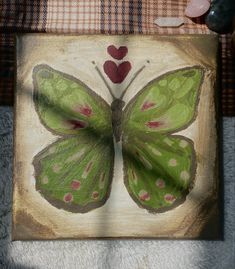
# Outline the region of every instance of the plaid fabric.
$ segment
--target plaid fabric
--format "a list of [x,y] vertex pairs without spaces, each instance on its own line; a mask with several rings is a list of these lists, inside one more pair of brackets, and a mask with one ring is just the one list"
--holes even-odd
[[14,77],[14,39],[12,35],[10,34],[1,34],[0,37],[0,105],[6,105],[11,104],[13,103],[13,99]]
[[[210,33],[203,20],[199,18],[193,21],[185,17],[185,24],[179,28],[160,28],[154,24],[155,17],[184,17],[184,11],[188,0],[100,0],[82,1],[56,0],[1,0],[0,5],[0,73],[0,104],[12,104],[13,100],[14,47],[13,32],[42,32],[65,33],[94,34],[102,33],[103,34],[201,34]],[[222,110],[224,115],[230,116],[235,115],[235,87],[234,74],[235,64],[232,58],[229,35],[222,35],[220,39],[221,41],[222,75]]]
[[231,39],[231,35],[227,34],[229,35],[221,35],[220,37],[220,41],[222,45],[221,48],[221,53],[222,73],[221,78],[222,76],[222,111],[225,116],[235,116],[235,58],[233,54],[232,53]]

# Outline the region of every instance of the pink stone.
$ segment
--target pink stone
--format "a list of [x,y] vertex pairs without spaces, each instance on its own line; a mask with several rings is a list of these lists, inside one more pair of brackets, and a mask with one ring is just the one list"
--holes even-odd
[[185,15],[188,17],[194,18],[199,17],[206,13],[209,10],[210,6],[210,1],[208,0],[191,0],[188,4],[185,11]]
[[75,119],[70,119],[72,120],[66,120],[64,124],[67,127],[74,130],[78,129],[82,129],[87,127],[87,123],[83,121]]

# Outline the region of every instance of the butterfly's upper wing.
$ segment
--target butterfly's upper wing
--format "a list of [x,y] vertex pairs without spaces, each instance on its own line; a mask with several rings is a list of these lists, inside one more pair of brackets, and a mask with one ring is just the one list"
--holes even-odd
[[133,98],[124,110],[123,121],[123,148],[124,170],[125,184],[132,198],[138,205],[147,209],[153,212],[162,212],[173,208],[184,200],[192,185],[196,169],[196,164],[194,148],[191,140],[178,135],[171,135],[172,133],[186,128],[194,119],[196,115],[196,107],[198,103],[200,87],[203,79],[203,70],[199,67],[189,67],[168,73],[155,80],[150,83]]
[[124,129],[124,133],[132,131],[140,133],[141,132],[147,132],[170,133],[184,129],[195,117],[195,108],[198,102],[200,86],[202,81],[203,73],[202,69],[199,67],[190,67],[168,73],[152,81],[129,102],[125,110],[125,115],[123,127]]
[[34,95],[34,100],[38,114],[43,125],[52,132],[58,135],[73,135],[79,132],[87,131],[95,136],[106,135],[110,135],[112,133],[111,124],[111,115],[110,108],[104,100],[80,81],[73,77],[53,69],[46,65],[37,65],[33,71]]
[[34,101],[37,112],[43,125],[53,133],[62,137],[52,144],[48,146],[40,152],[34,158],[33,163],[35,170],[36,188],[42,195],[45,199],[58,208],[62,208],[72,212],[87,212],[104,204],[109,196],[113,174],[114,158],[114,153],[110,106],[99,96],[88,88],[78,80],[70,76],[55,70],[45,65],[40,65],[35,68],[33,73],[34,87]]

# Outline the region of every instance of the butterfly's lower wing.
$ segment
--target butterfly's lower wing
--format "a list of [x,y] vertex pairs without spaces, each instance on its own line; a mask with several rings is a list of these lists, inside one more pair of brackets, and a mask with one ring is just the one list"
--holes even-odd
[[125,179],[125,183],[132,198],[141,206],[153,212],[161,212],[172,208],[184,200],[191,187],[191,182],[194,180],[196,163],[193,142],[190,140],[181,136],[174,136],[173,133],[185,129],[195,119],[199,97],[200,87],[203,80],[203,69],[198,66],[193,67],[188,67],[167,73],[151,82],[146,86],[135,96],[131,100],[126,107],[123,114],[123,137],[122,135]]
[[189,191],[192,187],[195,175],[196,167],[194,147],[192,141],[181,136],[173,136],[165,137],[155,133],[156,134],[151,134],[132,137],[131,142],[123,143],[124,177],[125,184],[129,193],[135,202],[140,206],[152,212],[162,212],[171,209],[184,201]]
[[109,196],[113,174],[114,160],[114,151],[112,137],[110,139],[102,138],[94,140],[92,136],[80,134],[80,135],[64,139],[60,139],[50,145],[35,156],[33,163],[35,170],[36,188],[46,200],[56,207],[64,209],[68,211],[84,213],[101,206],[105,203]]
[[51,132],[62,137],[57,141],[43,150],[35,156],[33,163],[35,169],[36,189],[52,204],[59,208],[74,212],[85,212],[103,205],[107,199],[109,195],[113,171],[113,163],[114,155],[111,116],[111,110],[109,105],[99,96],[76,78],[45,65],[37,65],[33,71],[34,95],[34,104],[40,120],[43,125]]

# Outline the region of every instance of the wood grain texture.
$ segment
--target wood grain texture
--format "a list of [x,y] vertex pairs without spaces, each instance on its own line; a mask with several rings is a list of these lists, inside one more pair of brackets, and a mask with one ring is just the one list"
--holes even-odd
[[[15,125],[13,220],[12,240],[81,238],[220,238],[220,229],[219,225],[220,215],[219,209],[218,148],[216,100],[217,90],[217,50],[218,44],[217,37],[209,35],[189,36],[70,36],[54,35],[26,34],[17,37],[17,67]],[[150,81],[168,72],[182,68],[199,65],[205,69],[204,80],[201,88],[196,118],[187,128],[173,134],[183,136],[193,141],[196,154],[197,165],[195,183],[184,203],[167,212],[152,214],[141,208],[132,200],[125,187],[123,180],[123,172],[122,155],[118,146],[114,147],[116,151],[113,182],[110,196],[107,202],[101,207],[84,214],[69,212],[55,207],[45,200],[35,188],[34,168],[32,163],[34,156],[59,138],[53,134],[42,125],[37,114],[33,101],[33,88],[32,73],[35,66],[41,64],[46,64],[64,73],[72,75],[80,80],[104,99],[108,104],[112,104],[112,99],[99,75],[96,71],[91,61],[95,61],[98,66],[102,66],[104,61],[111,58],[106,49],[111,44],[128,47],[128,53],[124,60],[131,62],[132,68],[122,83],[118,84],[108,82],[116,97],[120,97],[133,76],[148,60],[149,64],[130,86],[124,98],[126,104]]]

